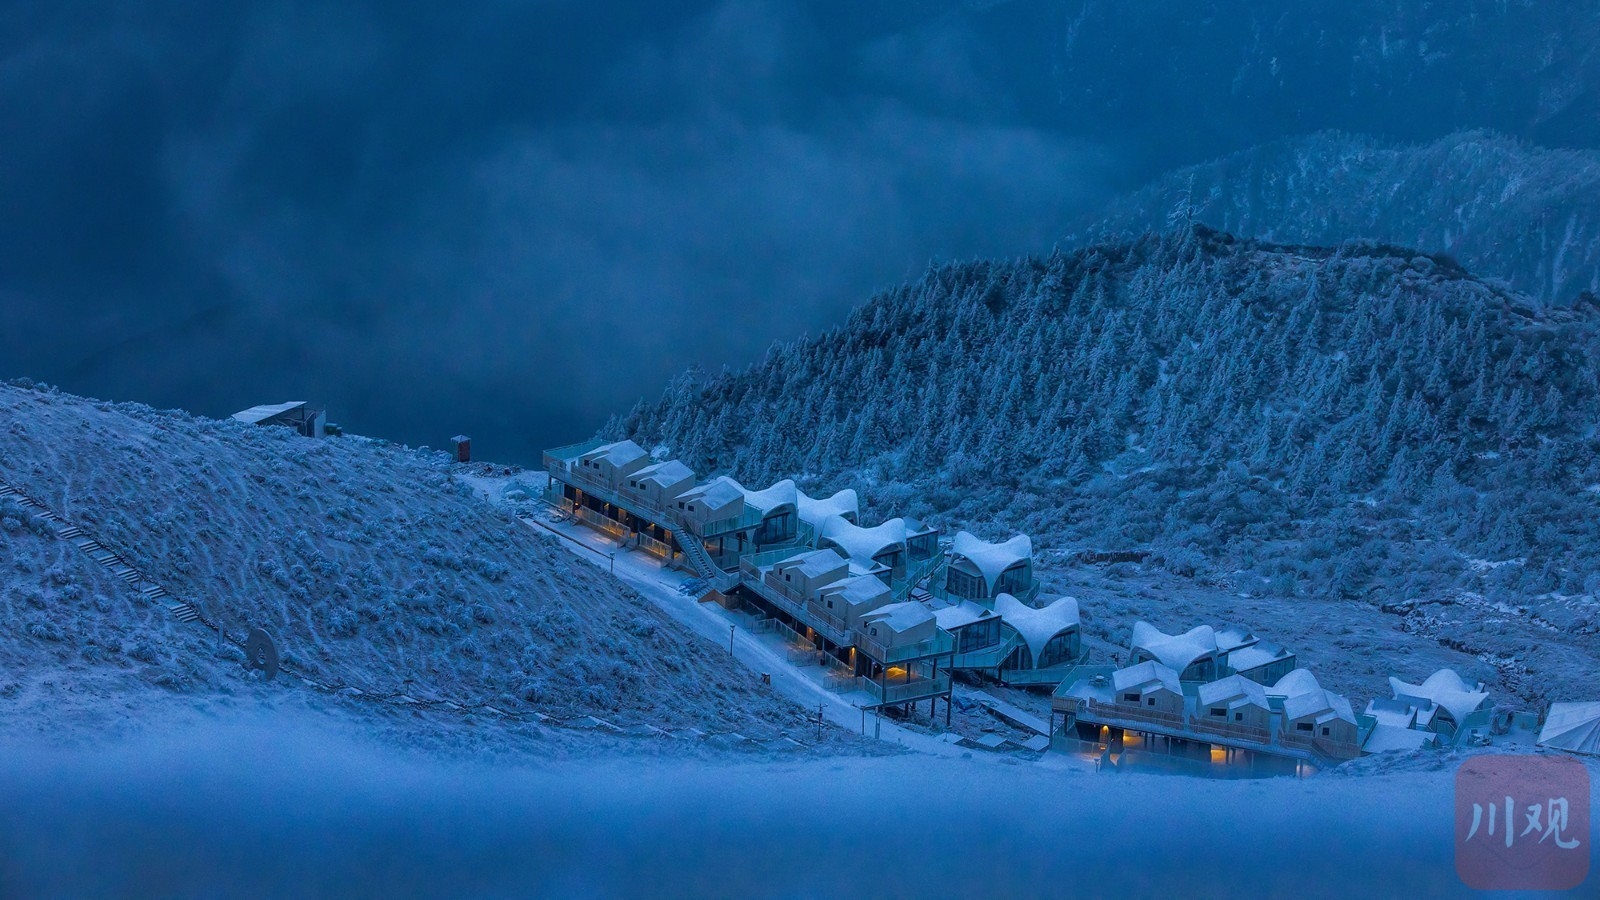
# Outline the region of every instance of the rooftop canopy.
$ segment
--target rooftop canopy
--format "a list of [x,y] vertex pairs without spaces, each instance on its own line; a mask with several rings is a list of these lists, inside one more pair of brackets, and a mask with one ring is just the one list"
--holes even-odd
[[1003,572],[1019,563],[1029,563],[1032,554],[1031,541],[1027,535],[1020,534],[1000,543],[987,543],[966,531],[960,531],[955,536],[952,548],[955,557],[969,561],[983,577],[990,592],[994,591],[997,580]]
[[260,405],[232,414],[232,419],[249,424],[258,424],[273,417],[305,407],[308,401],[292,401],[278,404]]
[[796,489],[796,497],[797,509],[800,519],[819,531],[824,521],[833,516],[847,516],[853,519],[859,515],[859,506],[857,494],[853,489],[844,489],[827,498],[812,498],[803,491]]
[[1451,715],[1457,725],[1463,723],[1468,715],[1486,705],[1488,694],[1483,685],[1469,686],[1453,669],[1445,668],[1437,671],[1420,684],[1411,684],[1394,677],[1388,679],[1395,698],[1402,700],[1408,697],[1426,700],[1442,708]]
[[1182,672],[1197,660],[1216,654],[1218,648],[1214,630],[1210,626],[1200,625],[1180,635],[1168,635],[1146,622],[1139,621],[1134,624],[1131,647],[1135,652],[1142,651],[1176,671]]
[[1215,639],[1219,652],[1229,652],[1253,645],[1258,642],[1256,636],[1245,626],[1230,623],[1215,631]]
[[1552,703],[1537,742],[1540,746],[1580,753],[1600,755],[1600,702],[1562,702]]
[[995,600],[995,611],[1000,614],[1004,622],[1016,630],[1028,647],[1035,662],[1043,657],[1045,647],[1054,638],[1079,627],[1080,617],[1078,602],[1072,597],[1061,597],[1042,608],[1031,608],[1007,593],[1001,593]]
[[1236,671],[1249,671],[1276,662],[1288,659],[1292,655],[1287,649],[1269,642],[1257,642],[1228,652],[1228,665]]
[[1146,661],[1136,665],[1117,670],[1112,675],[1112,687],[1117,692],[1136,690],[1142,692],[1154,686],[1159,686],[1173,693],[1181,694],[1182,690],[1177,671],[1156,661]]
[[821,531],[821,539],[838,547],[847,555],[858,560],[868,560],[888,550],[904,546],[906,541],[906,527],[903,519],[894,518],[874,527],[860,527],[839,516],[834,516],[826,520]]
[[1309,670],[1297,668],[1279,680],[1267,693],[1284,698],[1283,712],[1286,719],[1296,721],[1310,718],[1319,724],[1336,719],[1354,724],[1356,719],[1348,699],[1341,695],[1323,689]]
[[1395,751],[1405,752],[1418,750],[1435,745],[1438,736],[1429,732],[1379,722],[1372,728],[1361,748],[1365,752],[1371,754]]
[[784,479],[763,490],[755,491],[743,489],[746,504],[768,513],[783,506],[797,506],[798,490],[793,480]]

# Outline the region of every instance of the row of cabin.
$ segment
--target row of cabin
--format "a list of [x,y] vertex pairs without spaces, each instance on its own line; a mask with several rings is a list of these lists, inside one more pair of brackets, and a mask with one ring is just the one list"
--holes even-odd
[[644,535],[639,543],[674,558],[674,541],[699,540],[708,556],[723,571],[735,569],[742,557],[789,548],[795,553],[763,578],[789,578],[821,614],[853,629],[860,617],[891,603],[909,601],[916,586],[926,589],[922,615],[903,609],[879,630],[887,642],[919,643],[930,629],[948,634],[974,669],[1047,683],[1047,672],[1079,660],[1082,652],[1078,606],[1070,597],[1033,607],[1039,588],[1034,577],[1031,540],[1022,534],[1000,543],[987,543],[964,531],[957,534],[947,551],[940,544],[938,530],[916,520],[896,517],[871,527],[860,524],[858,496],[852,489],[813,499],[787,478],[763,490],[749,490],[727,475],[697,484],[694,471],[680,461],[655,459],[636,442],[592,442],[546,452],[545,464],[566,502],[617,524],[611,531]]
[[1313,751],[1320,756],[1338,761],[1359,755],[1358,724],[1348,698],[1322,688],[1307,669],[1294,669],[1272,685],[1264,685],[1236,673],[1212,682],[1185,685],[1176,670],[1156,660],[1146,660],[1103,676],[1078,680],[1058,695],[1074,700],[1071,726],[1091,735],[1100,726],[1126,728],[1199,742],[1298,754]]
[[1149,661],[1158,662],[1176,671],[1183,682],[1208,682],[1236,674],[1261,684],[1273,684],[1296,668],[1296,654],[1278,645],[1258,639],[1248,628],[1232,625],[1217,629],[1203,624],[1180,634],[1166,634],[1147,622],[1139,621],[1134,625],[1127,658],[1128,665]]
[[1373,698],[1361,717],[1365,730],[1363,750],[1369,753],[1453,746],[1476,735],[1485,735],[1490,731],[1495,708],[1484,683],[1469,684],[1452,669],[1444,668],[1435,672],[1420,684],[1412,684],[1395,677],[1389,678],[1392,698]]

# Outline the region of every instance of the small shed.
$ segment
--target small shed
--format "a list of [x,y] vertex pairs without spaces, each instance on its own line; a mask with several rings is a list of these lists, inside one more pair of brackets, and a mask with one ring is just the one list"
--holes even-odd
[[312,406],[306,401],[290,401],[284,403],[255,406],[235,413],[230,418],[249,424],[290,426],[303,436],[318,438],[325,436],[326,415],[324,410]]
[[848,562],[832,550],[819,550],[805,553],[780,561],[772,567],[769,578],[783,587],[808,599],[815,598],[823,588],[845,579],[849,570]]
[[469,437],[465,435],[456,435],[452,440],[454,451],[454,457],[458,463],[469,463],[471,460],[471,442]]
[[1184,713],[1184,699],[1177,671],[1163,664],[1152,660],[1118,670],[1112,674],[1113,699],[1118,705],[1138,707],[1144,711],[1180,716]]

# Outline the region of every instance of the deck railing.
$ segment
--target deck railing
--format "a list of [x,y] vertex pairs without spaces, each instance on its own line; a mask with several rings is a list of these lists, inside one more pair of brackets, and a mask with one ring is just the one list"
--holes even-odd
[[905,682],[892,682],[882,685],[875,681],[865,678],[860,679],[860,687],[872,695],[879,705],[894,705],[944,695],[952,689],[949,672],[940,672],[936,677],[910,680]]
[[955,669],[998,669],[1021,642],[1021,636],[1014,631],[1007,630],[997,643],[983,648],[955,653],[949,665]]
[[863,626],[857,626],[855,638],[855,643],[858,648],[874,659],[886,665],[913,660],[951,654],[954,648],[954,640],[952,635],[942,629],[937,631],[934,637],[912,644],[893,647],[888,646],[863,631]]

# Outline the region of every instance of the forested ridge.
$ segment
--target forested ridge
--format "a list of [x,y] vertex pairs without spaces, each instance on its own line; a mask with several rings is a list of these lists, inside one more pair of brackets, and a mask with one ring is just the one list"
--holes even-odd
[[1323,248],[1266,244],[1198,227],[1035,258],[942,266],[857,308],[841,328],[775,346],[756,366],[709,376],[692,370],[606,429],[670,448],[703,471],[728,471],[751,483],[795,475],[828,486],[854,486],[885,512],[923,515],[992,531],[1026,529],[1044,548],[1146,548],[1173,570],[1283,594],[1333,591],[1346,595],[1465,588],[1494,593],[1589,592],[1600,551],[1600,466],[1596,466],[1597,312],[1591,302],[1551,311],[1474,277],[1448,258],[1370,242]]

